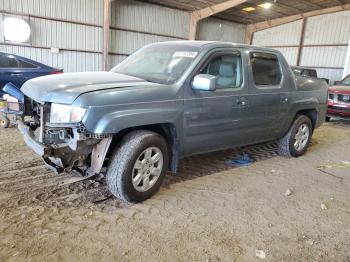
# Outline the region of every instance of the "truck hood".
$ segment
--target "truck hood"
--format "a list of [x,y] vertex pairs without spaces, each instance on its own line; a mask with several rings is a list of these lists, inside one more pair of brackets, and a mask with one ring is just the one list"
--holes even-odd
[[350,94],[350,86],[344,86],[341,85],[337,86],[333,86],[329,88],[330,93],[331,92],[338,93],[346,94]]
[[126,75],[109,72],[87,72],[85,73],[67,73],[63,74],[39,77],[28,81],[22,86],[21,91],[27,96],[36,101],[41,103],[48,102],[67,104],[72,104],[76,98],[85,93],[116,88],[155,85],[142,79]]

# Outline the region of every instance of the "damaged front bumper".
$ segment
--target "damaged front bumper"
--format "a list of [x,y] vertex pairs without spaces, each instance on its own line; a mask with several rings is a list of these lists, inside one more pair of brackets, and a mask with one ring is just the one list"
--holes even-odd
[[24,140],[27,146],[33,150],[36,154],[42,157],[45,157],[50,155],[50,148],[47,147],[40,143],[35,140],[33,131],[31,130],[29,126],[26,125],[23,121],[19,120],[17,120],[17,123],[19,131],[22,133]]
[[17,120],[18,128],[23,135],[24,140],[27,146],[33,150],[38,155],[42,157],[47,166],[56,172],[61,173],[66,171],[68,172],[73,169],[78,171],[85,175],[98,174],[101,170],[111,142],[113,137],[109,136],[100,139],[92,138],[85,138],[81,140],[77,139],[72,139],[75,145],[72,149],[72,144],[69,140],[65,143],[47,145],[39,142],[36,138],[34,131],[22,121]]

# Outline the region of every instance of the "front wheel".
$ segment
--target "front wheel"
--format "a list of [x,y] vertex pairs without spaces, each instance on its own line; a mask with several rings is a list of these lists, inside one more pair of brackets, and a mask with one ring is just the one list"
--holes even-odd
[[284,156],[291,157],[298,157],[302,155],[306,152],[308,147],[311,140],[312,132],[313,131],[312,126],[311,120],[307,116],[303,115],[298,115],[292,125],[288,132],[284,137],[279,140],[279,154]]
[[136,203],[149,198],[155,194],[159,189],[166,173],[169,162],[169,156],[167,143],[159,134],[148,131],[141,130],[134,131],[126,135],[122,140],[120,145],[114,154],[108,166],[106,178],[109,191],[118,198],[128,202]]

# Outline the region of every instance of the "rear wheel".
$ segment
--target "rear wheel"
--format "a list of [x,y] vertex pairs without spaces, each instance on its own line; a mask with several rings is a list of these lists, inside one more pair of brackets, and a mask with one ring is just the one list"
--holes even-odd
[[291,157],[298,157],[302,155],[306,152],[308,147],[311,140],[312,132],[312,125],[311,121],[307,116],[303,115],[298,115],[295,120],[293,124],[288,132],[284,137],[279,140],[279,154],[284,156]]
[[10,124],[10,120],[4,115],[0,115],[0,128],[8,128]]
[[331,118],[332,117],[326,116],[325,120],[327,121],[325,122],[330,122]]
[[107,185],[110,192],[117,197],[127,202],[139,202],[149,198],[152,196],[158,191],[166,173],[169,161],[168,147],[166,142],[163,137],[153,132],[140,130],[129,133],[123,138],[120,145],[114,154],[109,164],[106,177],[107,181]]

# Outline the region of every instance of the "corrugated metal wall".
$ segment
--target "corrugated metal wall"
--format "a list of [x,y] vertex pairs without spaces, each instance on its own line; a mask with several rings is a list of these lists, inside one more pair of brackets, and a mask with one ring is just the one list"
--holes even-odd
[[308,18],[305,35],[304,45],[317,44],[331,44],[348,43],[350,35],[350,11],[345,11],[336,13],[317,16]]
[[[29,20],[32,31],[30,44],[14,44],[5,42],[2,31],[2,25],[0,25],[0,50],[21,55],[55,67],[63,68],[65,72],[102,70],[103,28],[103,0],[0,0],[0,19],[2,23],[2,17],[11,15],[23,17]],[[111,8],[111,31],[109,63],[110,67],[122,61],[125,57],[144,45],[155,42],[187,39],[189,34],[190,13],[143,2],[124,0],[113,1]],[[219,19],[209,18],[200,22],[198,30],[198,39],[205,40],[218,40],[234,42],[244,42],[245,26]],[[51,52],[52,47],[59,48],[60,52],[56,54]]]
[[[144,45],[155,42],[180,40],[187,39],[189,35],[190,13],[142,2],[126,0],[120,0],[112,3],[111,23],[110,66],[115,65],[122,61],[125,57]],[[234,42],[240,43],[244,42],[245,26],[220,19],[209,18],[200,22],[198,26],[197,40],[216,40]]]
[[294,45],[298,45],[300,40],[300,36],[302,29],[302,24],[301,20],[279,26],[274,27],[267,30],[260,31],[254,34],[253,43],[254,45],[269,46],[281,46]]
[[245,25],[235,23],[228,21],[223,20],[214,18],[208,18],[203,20],[199,23],[198,34],[198,39],[203,40],[209,40],[222,41],[238,43],[244,43],[244,39],[246,27]]
[[0,0],[0,10],[9,12],[26,14],[29,15],[46,17],[72,21],[93,24],[102,25],[103,21],[103,1],[99,0]]
[[110,64],[111,66],[115,65],[124,59],[128,55],[145,45],[156,42],[178,40],[187,38],[189,34],[189,30],[190,14],[186,12],[146,3],[142,2],[125,0],[120,0],[112,3],[111,12],[111,21]]
[[277,50],[278,50],[283,54],[290,65],[295,65],[297,64],[297,60],[298,48],[296,47],[272,47]]
[[282,52],[286,58],[289,64],[294,65],[297,63],[297,59],[298,47],[289,47],[292,45],[298,45],[300,40],[300,36],[302,29],[302,21],[296,21],[285,25],[274,27],[270,29],[261,31],[254,34],[253,45],[274,47],[276,49]]
[[[343,74],[347,50],[350,37],[350,11],[337,12],[339,13],[322,15],[308,18],[306,22],[304,40],[303,46],[301,50],[301,55],[300,66],[306,66],[313,67],[317,69],[320,77],[328,78],[334,81],[341,79]],[[297,61],[299,45],[302,28],[302,20],[255,33],[253,40],[254,45],[269,46],[278,49],[284,54],[291,65],[296,65]]]
[[[29,22],[32,30],[31,40],[29,45],[13,45],[4,42],[3,34],[0,30],[0,50],[25,56],[43,63],[56,67],[63,68],[65,72],[78,71],[86,71],[101,70],[102,66],[102,33],[103,11],[103,1],[99,0],[49,0],[0,0],[0,13],[4,16],[9,16],[14,15],[29,18]],[[60,52],[57,54],[51,53],[51,47],[59,48]]]

